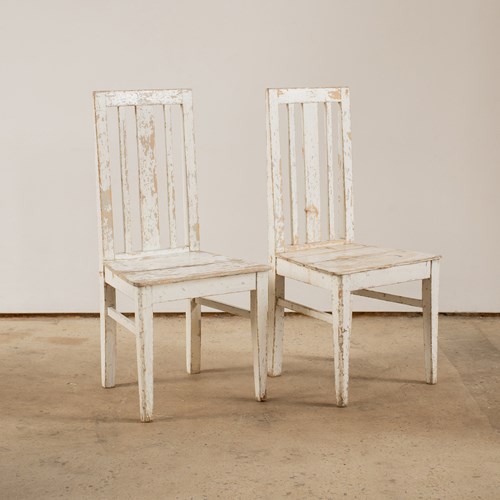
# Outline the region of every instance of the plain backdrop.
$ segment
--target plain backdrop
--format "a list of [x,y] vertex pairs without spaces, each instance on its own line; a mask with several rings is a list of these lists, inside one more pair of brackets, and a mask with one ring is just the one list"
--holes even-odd
[[[500,196],[500,57],[500,2],[493,0],[394,0],[338,1],[328,0],[204,1],[102,0],[72,1],[0,1],[0,312],[94,312],[98,310],[97,264],[98,260],[92,90],[100,89],[193,88],[194,98],[202,246],[208,250],[264,262],[267,255],[266,164],[264,88],[268,87],[347,86],[351,88],[356,239],[365,243],[442,253],[440,310],[500,312]],[[398,306],[356,298],[356,310],[396,310]],[[308,292],[307,302],[328,310],[330,301],[325,291]],[[290,298],[303,297],[303,288],[290,287]],[[411,285],[400,289],[418,295],[418,288]]]

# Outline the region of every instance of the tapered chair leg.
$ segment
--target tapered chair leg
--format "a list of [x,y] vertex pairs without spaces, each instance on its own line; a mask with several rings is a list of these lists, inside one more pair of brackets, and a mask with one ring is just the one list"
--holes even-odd
[[200,373],[201,365],[201,305],[197,304],[196,299],[191,299],[187,301],[186,320],[186,369],[189,374],[195,374]]
[[138,289],[137,296],[136,321],[137,329],[136,340],[139,394],[140,406],[140,417],[142,422],[149,422],[153,420],[153,315],[151,287],[147,286]]
[[431,262],[431,274],[429,278],[422,281],[423,319],[424,341],[425,371],[426,382],[434,385],[437,381],[437,366],[438,344],[438,305],[439,283],[439,261],[435,260]]
[[349,361],[350,336],[352,319],[351,304],[351,296],[350,291],[345,289],[341,279],[334,281],[332,296],[333,343],[334,351],[334,361],[335,379],[336,401],[338,407],[345,407],[348,403]]
[[276,304],[278,298],[284,298],[285,286],[285,278],[272,272],[269,275],[269,314],[268,318],[269,328],[268,344],[267,348],[268,354],[268,375],[273,377],[281,375],[282,371],[283,343],[284,327],[284,308]]
[[252,334],[254,374],[255,393],[257,401],[266,401],[267,363],[267,327],[268,319],[267,315],[268,311],[268,272],[258,272],[257,279],[256,290],[250,291],[251,297],[251,328]]
[[108,307],[116,307],[116,290],[110,285],[105,283],[103,276],[100,276],[100,333],[101,355],[101,382],[103,387],[110,388],[115,386],[115,371],[116,349],[116,324],[114,320],[107,315]]

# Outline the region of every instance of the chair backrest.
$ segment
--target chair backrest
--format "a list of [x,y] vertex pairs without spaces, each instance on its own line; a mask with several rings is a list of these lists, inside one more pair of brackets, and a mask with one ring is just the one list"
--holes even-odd
[[[99,201],[99,218],[101,246],[101,258],[107,260],[163,251],[199,250],[199,224],[194,139],[192,91],[188,89],[169,90],[119,91],[102,91],[94,93]],[[180,204],[176,197],[176,186],[180,181],[182,189]],[[182,176],[174,176],[174,163],[181,165]],[[173,115],[180,126],[173,129]],[[182,243],[177,235],[182,232]],[[178,130],[178,139],[172,132]]]
[[[349,88],[322,88],[308,89],[296,88],[292,89],[267,89],[268,192],[269,202],[269,242],[271,255],[297,245],[340,239],[353,240],[353,215],[351,139]],[[281,148],[282,143],[286,145],[283,149],[287,158],[283,172]],[[295,119],[298,107],[303,120]],[[319,134],[321,121],[324,125],[324,134]],[[280,118],[287,126],[280,129]],[[297,153],[297,149],[302,149],[302,158]]]

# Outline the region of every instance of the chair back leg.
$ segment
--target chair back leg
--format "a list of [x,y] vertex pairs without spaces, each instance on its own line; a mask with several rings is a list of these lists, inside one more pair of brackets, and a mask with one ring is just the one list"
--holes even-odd
[[187,301],[186,320],[186,365],[187,373],[192,374],[196,374],[200,373],[201,365],[201,305],[196,302],[196,299],[190,299]]
[[116,308],[116,290],[110,285],[105,283],[102,274],[100,277],[100,332],[101,354],[101,382],[103,387],[110,388],[115,386],[115,371],[116,349],[116,323],[108,314],[108,307]]
[[437,381],[437,363],[438,341],[438,305],[439,283],[439,261],[435,260],[431,262],[431,273],[429,278],[422,281],[423,320],[424,345],[425,367],[425,376],[427,384],[435,384]]
[[285,278],[271,271],[269,278],[269,313],[268,360],[268,375],[273,377],[281,375],[282,371],[283,344],[284,326],[284,307],[277,305],[277,299],[285,297]]
[[257,401],[266,401],[267,365],[267,341],[268,319],[268,272],[260,272],[256,274],[256,289],[250,292],[250,311],[253,351],[254,376],[255,392]]

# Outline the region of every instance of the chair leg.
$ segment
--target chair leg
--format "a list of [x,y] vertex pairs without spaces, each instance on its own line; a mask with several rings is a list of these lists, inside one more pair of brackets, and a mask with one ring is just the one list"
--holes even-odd
[[437,364],[438,342],[438,304],[439,282],[439,261],[431,261],[431,274],[429,278],[422,281],[423,319],[424,341],[425,369],[426,382],[434,385],[437,381]]
[[103,387],[110,388],[115,386],[115,370],[116,348],[116,324],[114,320],[107,315],[108,307],[116,307],[116,290],[111,286],[105,282],[103,276],[100,276],[100,332],[101,354],[101,382]]
[[267,315],[268,303],[268,272],[257,273],[256,282],[256,290],[250,291],[251,297],[251,323],[254,367],[254,375],[255,393],[257,401],[266,401],[267,365],[267,331],[268,319]]
[[191,299],[187,301],[186,320],[186,369],[189,374],[195,374],[200,373],[201,365],[201,305],[197,304],[196,299]]
[[349,362],[349,355],[351,324],[352,320],[351,303],[351,296],[350,291],[345,289],[341,279],[337,279],[334,283],[332,298],[333,341],[334,353],[335,386],[337,407],[345,407],[348,403]]
[[269,325],[268,349],[268,375],[273,377],[281,375],[282,371],[283,343],[284,327],[284,308],[277,305],[277,298],[284,298],[285,286],[285,278],[271,271],[269,275],[269,317],[268,321]]
[[137,331],[136,340],[138,376],[138,381],[140,405],[140,416],[142,422],[149,422],[153,420],[153,319],[152,296],[151,287],[147,286],[138,289],[137,296],[136,321]]

